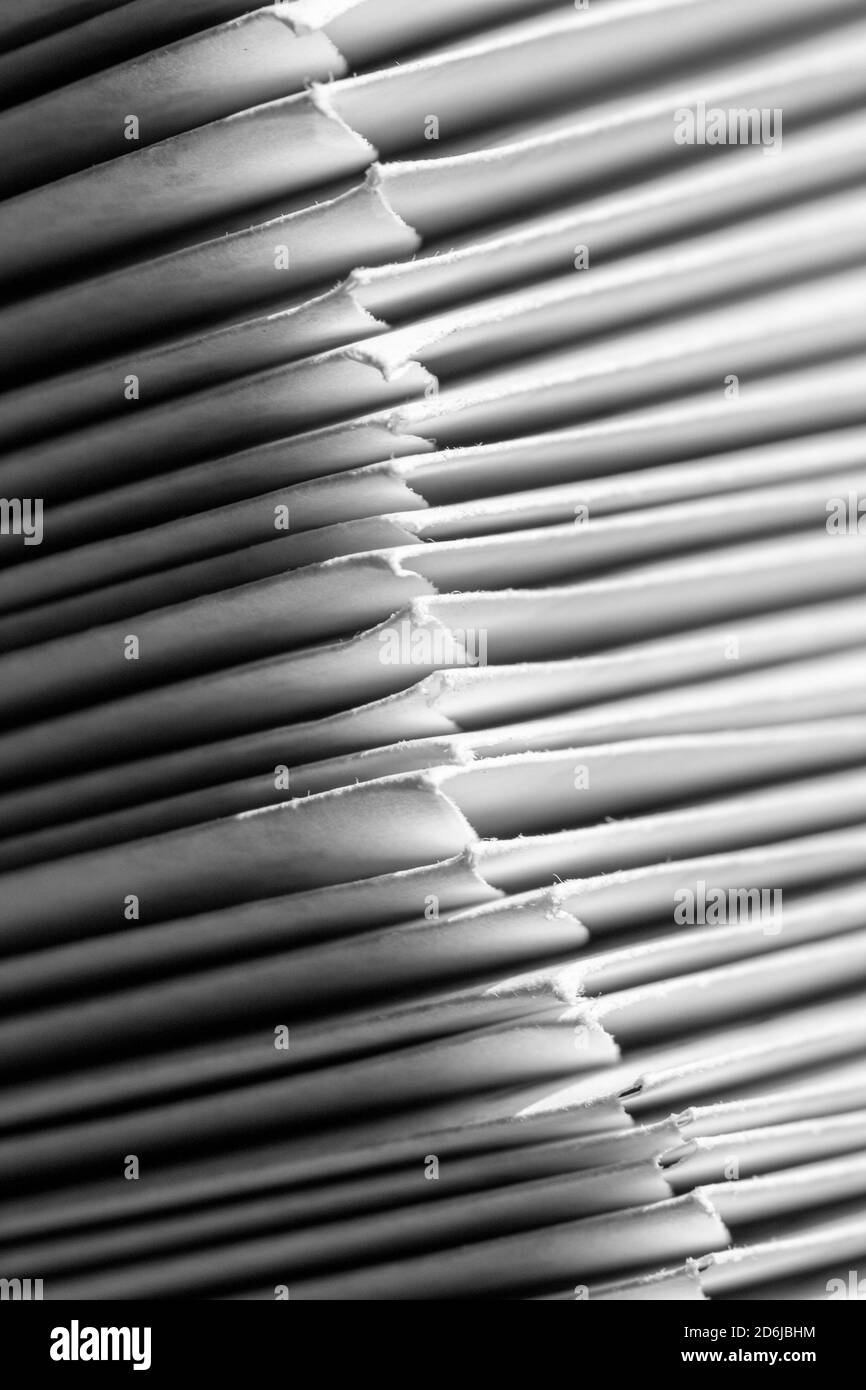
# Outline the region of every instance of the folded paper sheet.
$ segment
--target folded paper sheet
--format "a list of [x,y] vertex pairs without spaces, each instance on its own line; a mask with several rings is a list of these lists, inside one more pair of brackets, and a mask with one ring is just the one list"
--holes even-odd
[[861,0],[610,0],[565,7],[542,0],[189,0],[38,0],[0,16],[0,391],[0,1257],[4,1270],[39,1270],[46,1298],[782,1300],[828,1299],[866,1249],[866,353],[864,22]]

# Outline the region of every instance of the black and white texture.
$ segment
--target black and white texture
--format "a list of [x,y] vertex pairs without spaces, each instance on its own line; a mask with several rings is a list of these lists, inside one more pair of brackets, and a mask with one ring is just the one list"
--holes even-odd
[[825,1299],[861,1297],[866,1281],[866,14],[856,0],[296,0],[257,9],[241,0],[36,0],[0,13],[0,1271],[3,1293],[30,1279],[45,1299]]

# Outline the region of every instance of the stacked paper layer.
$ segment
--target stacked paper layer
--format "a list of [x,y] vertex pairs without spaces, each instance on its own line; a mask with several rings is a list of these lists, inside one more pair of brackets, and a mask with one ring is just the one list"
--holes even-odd
[[0,448],[0,1276],[43,1279],[46,1299],[817,1299],[859,1296],[866,1253],[866,116],[866,21],[860,0],[605,0],[294,0],[257,9],[241,0],[42,0],[0,15]]

